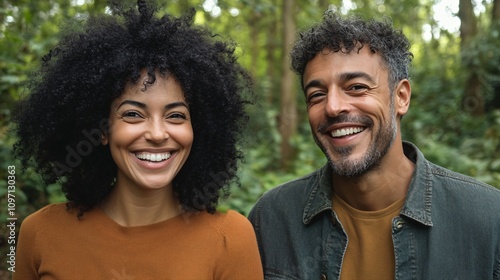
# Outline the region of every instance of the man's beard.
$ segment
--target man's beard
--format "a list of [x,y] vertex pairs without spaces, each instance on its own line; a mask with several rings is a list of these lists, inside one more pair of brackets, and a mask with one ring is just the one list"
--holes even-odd
[[[326,156],[335,174],[346,177],[357,177],[377,169],[379,166],[382,159],[395,141],[397,135],[397,131],[395,109],[393,101],[391,99],[390,110],[390,123],[385,125],[381,124],[380,129],[363,156],[359,159],[349,159],[349,157],[352,153],[354,146],[335,148],[334,152],[341,157],[335,161],[329,154],[325,147],[313,133],[313,136],[317,144]],[[321,133],[323,127],[327,127],[334,123],[347,122],[358,122],[366,125],[367,129],[373,129],[373,121],[367,117],[353,117],[346,115],[341,115],[337,117],[328,119],[325,124],[321,124],[318,128],[318,133]]]

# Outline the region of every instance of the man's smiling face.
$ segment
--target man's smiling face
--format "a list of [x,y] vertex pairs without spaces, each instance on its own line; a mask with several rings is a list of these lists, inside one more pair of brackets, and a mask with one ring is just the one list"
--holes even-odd
[[398,119],[394,103],[394,95],[390,93],[387,70],[383,68],[380,55],[370,52],[369,46],[364,46],[359,52],[355,50],[349,53],[339,52],[332,52],[326,49],[318,54],[307,64],[303,77],[304,90],[307,104],[309,120],[314,139],[329,159],[335,173],[341,176],[353,177],[361,175],[377,167],[394,142],[398,133]]

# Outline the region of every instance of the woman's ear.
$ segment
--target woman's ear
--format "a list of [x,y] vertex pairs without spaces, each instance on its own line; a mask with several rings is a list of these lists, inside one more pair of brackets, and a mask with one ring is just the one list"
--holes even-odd
[[108,138],[108,136],[103,132],[101,135],[101,144],[105,146],[106,145],[109,143]]
[[411,96],[411,87],[410,82],[406,79],[402,79],[398,84],[395,90],[394,99],[395,97],[395,107],[397,114],[401,117],[407,113],[409,109]]

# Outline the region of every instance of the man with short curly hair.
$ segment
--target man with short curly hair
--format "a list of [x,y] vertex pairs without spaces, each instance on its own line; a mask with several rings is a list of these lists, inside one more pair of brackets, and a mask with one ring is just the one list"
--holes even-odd
[[409,71],[412,55],[407,38],[388,21],[366,20],[354,17],[342,17],[333,13],[326,13],[323,21],[301,34],[292,51],[292,67],[299,75],[305,96],[309,121],[314,139],[326,156],[328,163],[322,168],[310,174],[272,189],[257,202],[249,217],[255,227],[266,279],[500,279],[500,191],[476,180],[428,162],[415,145],[401,140],[400,121],[409,109],[411,93]]

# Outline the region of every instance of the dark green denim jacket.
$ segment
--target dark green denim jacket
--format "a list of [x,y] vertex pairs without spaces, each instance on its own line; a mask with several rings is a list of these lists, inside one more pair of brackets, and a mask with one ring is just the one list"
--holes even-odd
[[[400,213],[392,222],[392,234],[395,256],[395,279],[420,279],[424,280],[447,279],[482,280],[500,280],[500,191],[481,182],[430,163],[412,143],[404,142],[405,155],[417,165],[411,181],[405,203]],[[323,168],[299,179],[289,182],[270,190],[262,196],[250,213],[249,218],[254,226],[258,241],[266,279],[338,279],[348,239],[332,208],[332,186],[331,169],[327,163]]]

